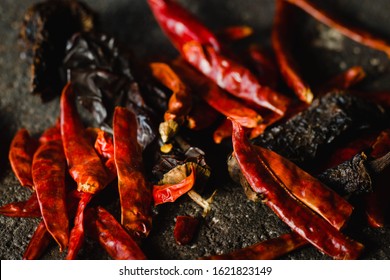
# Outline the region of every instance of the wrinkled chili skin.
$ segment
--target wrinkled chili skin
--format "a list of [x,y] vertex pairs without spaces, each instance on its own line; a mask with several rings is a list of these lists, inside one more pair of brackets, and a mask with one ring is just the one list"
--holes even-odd
[[36,193],[32,193],[29,199],[25,201],[15,202],[10,203],[2,206],[0,208],[0,215],[2,215],[10,217],[19,217],[17,218],[25,217],[30,218],[41,217],[41,213]]
[[61,251],[67,246],[69,238],[69,221],[66,206],[66,193],[65,176],[67,168],[61,137],[60,127],[56,126],[47,130],[44,134],[47,139],[52,139],[41,144],[34,155],[32,166],[32,176],[42,215],[46,228],[60,246]]
[[62,64],[62,60],[65,54],[65,48],[67,40],[75,33],[80,32],[88,32],[94,29],[97,24],[97,17],[93,11],[85,4],[74,0],[68,1],[61,0],[59,1],[44,1],[31,6],[26,12],[24,16],[22,28],[20,34],[26,45],[28,53],[32,55],[31,80],[32,92],[41,96],[43,101],[49,101],[59,94],[64,84],[59,70]]
[[114,260],[145,260],[146,257],[138,245],[115,218],[106,210],[102,207],[98,206],[97,209],[90,209],[86,212],[87,218],[86,227],[90,235],[94,238],[98,240],[101,245]]
[[314,159],[322,153],[329,144],[334,143],[349,134],[363,129],[384,126],[388,117],[381,106],[370,103],[362,99],[344,92],[334,91],[314,100],[310,107],[281,124],[270,128],[257,138],[253,139],[254,144],[270,149],[298,164]]
[[309,104],[311,103],[314,97],[309,85],[304,81],[300,72],[301,72],[291,52],[291,45],[294,39],[292,38],[293,34],[291,26],[294,26],[294,7],[291,7],[290,4],[285,2],[285,0],[276,0],[276,9],[272,32],[272,44],[277,61],[279,65],[279,69],[287,84],[294,92],[300,100]]
[[70,82],[63,90],[61,98],[61,132],[64,150],[70,174],[75,181],[76,181],[78,190],[89,193],[96,193],[104,188],[109,183],[110,177],[99,157],[90,142],[79,116],[74,101],[75,95]]
[[[64,60],[64,71],[68,72],[76,93],[78,102],[91,113],[95,123],[103,129],[112,133],[112,120],[114,112],[116,106],[122,106],[127,108],[136,114],[138,125],[138,142],[144,149],[153,142],[158,134],[158,119],[154,112],[154,108],[152,108],[147,104],[152,103],[158,105],[167,101],[168,96],[167,89],[159,85],[151,78],[151,74],[138,65],[130,54],[124,49],[120,47],[116,40],[112,37],[102,33],[90,33],[76,34],[68,43]],[[147,96],[148,102],[145,101]]]
[[288,233],[275,238],[269,239],[245,248],[239,249],[232,252],[220,255],[215,255],[202,257],[201,259],[212,260],[265,260],[276,259],[282,256],[307,244],[306,240],[301,237],[295,233]]
[[16,134],[13,139],[11,143],[8,155],[12,170],[22,186],[28,187],[32,189],[34,188],[34,184],[32,178],[31,169],[33,156],[35,152],[39,145],[37,140],[31,137],[26,129],[20,129]]
[[150,187],[145,177],[141,146],[137,143],[137,125],[136,116],[131,112],[125,108],[121,107],[115,109],[113,125],[114,133],[114,155],[118,178],[118,186],[121,205],[121,223],[128,231],[132,235],[139,237],[147,237],[152,227],[152,217],[151,212],[152,196]]
[[278,217],[288,225],[297,233],[319,249],[336,259],[355,259],[359,257],[363,248],[363,245],[346,237],[340,232],[323,219],[318,216],[303,204],[294,199],[287,191],[280,180],[264,161],[262,157],[256,153],[253,147],[245,137],[244,131],[240,125],[233,121],[233,146],[235,155],[245,177],[248,181],[252,189],[259,194],[266,205],[271,208]]

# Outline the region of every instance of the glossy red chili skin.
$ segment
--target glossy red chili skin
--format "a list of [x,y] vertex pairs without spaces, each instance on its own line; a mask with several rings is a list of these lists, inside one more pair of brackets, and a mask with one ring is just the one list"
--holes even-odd
[[115,218],[106,210],[102,207],[98,207],[96,210],[92,209],[88,210],[87,215],[88,218],[87,225],[88,232],[93,236],[114,260],[145,260],[146,257],[138,245],[134,240]]
[[242,171],[245,177],[254,191],[260,196],[265,204],[283,221],[294,231],[320,250],[326,253],[336,259],[357,259],[363,249],[363,245],[348,238],[326,221],[313,212],[306,206],[293,197],[288,193],[280,180],[266,163],[262,157],[257,154],[254,148],[245,137],[244,131],[240,125],[233,121],[233,146],[235,155]]
[[23,128],[18,131],[14,137],[11,143],[9,151],[9,159],[11,166],[12,170],[22,186],[28,187],[32,189],[34,188],[34,184],[32,179],[31,168],[33,156],[39,144],[37,140],[31,137],[27,130]]
[[111,179],[101,160],[90,141],[81,121],[75,105],[75,95],[69,82],[64,88],[62,93],[60,102],[61,118],[61,132],[64,150],[70,175],[76,181],[78,190],[89,193],[96,193],[103,189],[108,184]]
[[197,218],[190,216],[177,216],[175,225],[174,230],[174,237],[177,244],[182,245],[186,245],[190,243],[193,239],[195,235],[199,225],[199,221]]
[[114,139],[114,155],[118,178],[118,187],[121,205],[121,224],[133,235],[139,237],[146,237],[150,232],[152,224],[151,208],[152,200],[152,196],[150,187],[144,175],[143,165],[142,150],[137,141],[137,123],[136,116],[126,108],[118,107],[115,110],[113,123]]
[[69,221],[67,213],[66,200],[65,174],[67,169],[65,156],[61,139],[61,135],[59,127],[54,127],[45,132],[46,141],[41,144],[34,155],[32,166],[32,176],[43,219],[45,223],[46,227],[49,232],[60,246],[61,251],[67,246],[69,238]]
[[167,35],[178,50],[182,49],[183,45],[191,41],[195,41],[205,45],[211,45],[218,52],[221,48],[220,44],[214,34],[189,12],[176,2],[171,0],[148,0],[148,3],[157,21],[163,30]]

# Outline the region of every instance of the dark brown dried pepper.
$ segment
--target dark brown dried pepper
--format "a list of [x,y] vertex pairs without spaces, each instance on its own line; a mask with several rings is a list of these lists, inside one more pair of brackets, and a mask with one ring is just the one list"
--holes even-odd
[[174,237],[176,242],[180,245],[186,245],[191,242],[194,236],[197,229],[198,229],[199,221],[197,218],[190,216],[177,216],[175,225],[174,230]]
[[141,146],[137,143],[137,125],[136,116],[131,112],[125,108],[118,106],[115,110],[113,124],[114,136],[114,155],[118,178],[118,185],[121,208],[121,223],[128,231],[132,235],[138,237],[147,237],[151,229],[152,221],[151,210],[152,196],[149,184],[145,178]]
[[259,154],[257,154],[254,148],[245,137],[245,133],[241,126],[232,120],[233,126],[233,146],[235,155],[243,173],[253,190],[260,195],[264,203],[273,210],[278,217],[288,225],[297,233],[319,249],[336,259],[356,259],[360,254],[363,248],[363,245],[348,238],[328,223],[290,195],[283,183]]

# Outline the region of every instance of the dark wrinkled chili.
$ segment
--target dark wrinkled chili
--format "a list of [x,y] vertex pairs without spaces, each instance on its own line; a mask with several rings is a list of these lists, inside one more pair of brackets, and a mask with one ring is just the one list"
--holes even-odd
[[326,221],[313,212],[303,204],[292,197],[280,179],[249,142],[245,137],[245,133],[241,126],[236,122],[232,121],[233,125],[233,146],[235,155],[242,171],[245,177],[248,181],[251,187],[261,198],[266,205],[271,208],[278,217],[288,225],[297,233],[320,250],[337,259],[356,259],[360,254],[364,245],[350,239],[333,227]]
[[186,245],[190,243],[192,241],[197,230],[199,225],[199,221],[197,218],[190,216],[177,216],[175,225],[174,230],[174,237],[176,242],[180,245]]
[[128,231],[131,234],[138,237],[145,237],[150,233],[152,221],[151,210],[152,196],[149,184],[145,178],[141,146],[137,143],[137,125],[136,116],[131,112],[125,108],[118,106],[115,110],[113,123],[114,135],[114,155],[118,178],[118,186],[121,205],[121,223]]

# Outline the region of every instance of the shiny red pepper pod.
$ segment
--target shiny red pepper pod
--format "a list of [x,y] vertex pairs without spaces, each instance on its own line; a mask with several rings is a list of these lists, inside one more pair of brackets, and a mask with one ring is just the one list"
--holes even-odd
[[121,206],[121,223],[128,231],[132,235],[139,237],[147,237],[151,229],[152,223],[151,209],[152,199],[151,189],[144,175],[143,165],[142,150],[137,141],[137,123],[136,116],[132,112],[125,108],[121,107],[116,107],[114,114],[113,125],[114,149],[114,155],[118,178],[118,187]]
[[9,153],[9,160],[13,171],[15,175],[18,179],[22,186],[28,187],[32,189],[34,188],[31,172],[32,161],[34,153],[38,146],[38,141],[30,136],[30,135],[26,129],[20,129],[16,134],[13,139],[10,146]]
[[15,202],[9,203],[0,207],[0,215],[2,215],[10,217],[15,217],[22,218],[20,217],[30,218],[41,217],[41,213],[36,193],[32,193],[29,199],[25,201]]
[[319,249],[335,259],[357,259],[363,250],[363,245],[347,237],[321,217],[316,214],[305,205],[291,195],[284,184],[260,154],[256,153],[254,146],[252,146],[246,137],[243,129],[237,122],[233,121],[233,135],[232,139],[233,143],[234,153],[243,174],[254,192],[258,194],[266,205],[284,222],[295,232]]
[[61,118],[61,132],[64,150],[70,174],[72,178],[76,181],[78,190],[94,194],[103,189],[110,182],[111,177],[105,168],[101,160],[90,141],[81,121],[75,105],[75,95],[71,85],[69,82],[64,88],[62,93],[60,102]]

